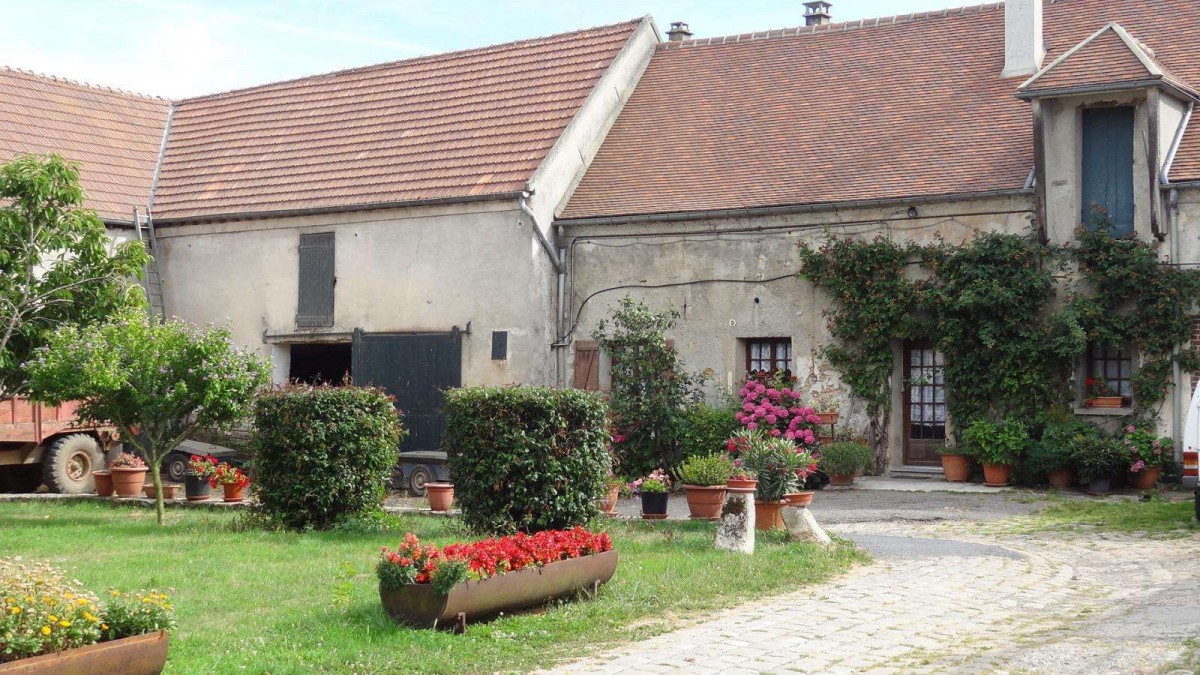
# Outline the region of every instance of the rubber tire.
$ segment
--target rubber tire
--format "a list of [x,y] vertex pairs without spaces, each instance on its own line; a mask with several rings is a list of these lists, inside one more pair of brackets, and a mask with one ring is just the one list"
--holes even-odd
[[86,434],[75,434],[58,438],[43,455],[42,472],[43,481],[50,491],[62,494],[90,494],[95,492],[95,482],[91,472],[104,466],[104,455],[96,438]]
[[164,482],[177,483],[183,484],[189,467],[190,455],[183,452],[173,451],[163,460],[161,476]]
[[427,493],[425,486],[426,483],[435,481],[434,471],[425,465],[417,465],[409,475],[408,482],[408,486],[410,494],[415,497],[425,497]]

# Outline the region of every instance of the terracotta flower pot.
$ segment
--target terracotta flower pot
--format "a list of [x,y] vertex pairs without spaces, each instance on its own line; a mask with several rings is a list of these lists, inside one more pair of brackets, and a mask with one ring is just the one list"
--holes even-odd
[[698,520],[718,520],[724,505],[726,490],[726,486],[700,486],[684,485],[691,519]]
[[610,515],[615,514],[620,494],[621,484],[614,484],[609,486],[606,495],[599,500],[599,506],[602,513]]
[[1085,407],[1111,409],[1122,408],[1123,398],[1119,396],[1112,397],[1096,397],[1085,400]]
[[1002,487],[1008,484],[1011,471],[1011,467],[1006,465],[1000,465],[984,463],[983,468],[985,484],[990,487]]
[[1059,489],[1068,489],[1074,484],[1076,476],[1074,470],[1067,468],[1060,468],[1047,474],[1048,483],[1054,488]]
[[454,489],[453,484],[449,483],[432,482],[426,483],[427,497],[431,510],[435,512],[448,512],[451,507],[454,495]]
[[785,529],[781,514],[782,509],[788,504],[784,501],[772,502],[755,500],[755,527],[759,530]]
[[788,504],[790,506],[803,508],[808,506],[813,500],[815,493],[814,491],[802,491],[802,492],[786,494],[784,497]]
[[745,489],[752,490],[756,489],[758,483],[757,479],[739,479],[731,478],[727,480],[727,488],[738,489]]
[[640,495],[642,506],[642,518],[649,520],[661,520],[667,518],[667,511],[669,496],[667,492],[642,492]]
[[228,484],[223,484],[223,502],[235,503],[243,501],[246,485]]
[[97,495],[103,497],[111,497],[115,491],[111,473],[109,470],[98,470],[92,472],[95,484]]
[[[178,486],[171,484],[163,484],[163,500],[172,500],[176,498],[177,494]],[[146,484],[143,489],[146,495],[149,499],[156,499],[157,491],[153,484]]]
[[1160,469],[1157,467],[1148,467],[1139,472],[1134,472],[1130,474],[1130,479],[1134,488],[1141,490],[1146,490],[1153,489],[1156,485],[1160,476]]
[[116,494],[119,498],[135,498],[141,495],[148,468],[143,467],[139,468],[110,468],[111,478]]
[[853,484],[855,476],[852,474],[847,475],[843,474],[830,476],[830,484],[833,486],[848,486]]
[[819,419],[818,424],[824,425],[837,424],[839,417],[839,412],[817,412],[816,414]]
[[945,480],[949,482],[965,482],[970,479],[971,462],[969,458],[963,455],[943,454],[941,458]]

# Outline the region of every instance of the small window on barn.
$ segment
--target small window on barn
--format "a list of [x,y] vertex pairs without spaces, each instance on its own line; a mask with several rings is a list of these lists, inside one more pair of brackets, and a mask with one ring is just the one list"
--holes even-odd
[[792,347],[791,338],[753,338],[746,340],[746,373],[751,374],[773,374],[781,371],[791,373]]
[[334,233],[301,234],[299,248],[299,280],[296,325],[301,328],[328,327],[334,325],[335,247],[335,238]]
[[1091,398],[1102,390],[1107,390],[1106,396],[1121,396],[1128,403],[1132,396],[1133,359],[1132,348],[1129,343],[1114,345],[1098,342],[1089,343],[1087,358],[1084,398]]
[[1127,236],[1134,232],[1134,208],[1133,185],[1134,107],[1109,107],[1084,109],[1082,113],[1081,215],[1083,225],[1091,230],[1106,223],[1114,236]]

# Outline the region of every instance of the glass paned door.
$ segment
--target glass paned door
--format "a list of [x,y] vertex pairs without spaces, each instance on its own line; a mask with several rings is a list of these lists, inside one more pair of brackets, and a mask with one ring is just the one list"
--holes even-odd
[[940,456],[936,449],[944,444],[946,436],[946,411],[943,358],[929,342],[911,342],[905,344],[904,357],[904,436],[903,459],[905,465],[940,466]]

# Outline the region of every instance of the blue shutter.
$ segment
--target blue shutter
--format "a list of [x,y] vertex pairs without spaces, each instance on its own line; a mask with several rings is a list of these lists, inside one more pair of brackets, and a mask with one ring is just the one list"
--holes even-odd
[[335,251],[334,244],[335,240],[334,233],[301,234],[299,250],[299,281],[296,323],[299,328],[324,327],[332,326],[334,322]]
[[1095,227],[1094,206],[1103,209],[1111,219],[1114,237],[1133,234],[1134,214],[1133,187],[1133,155],[1134,107],[1106,108],[1084,109],[1082,117],[1082,223],[1089,228]]

